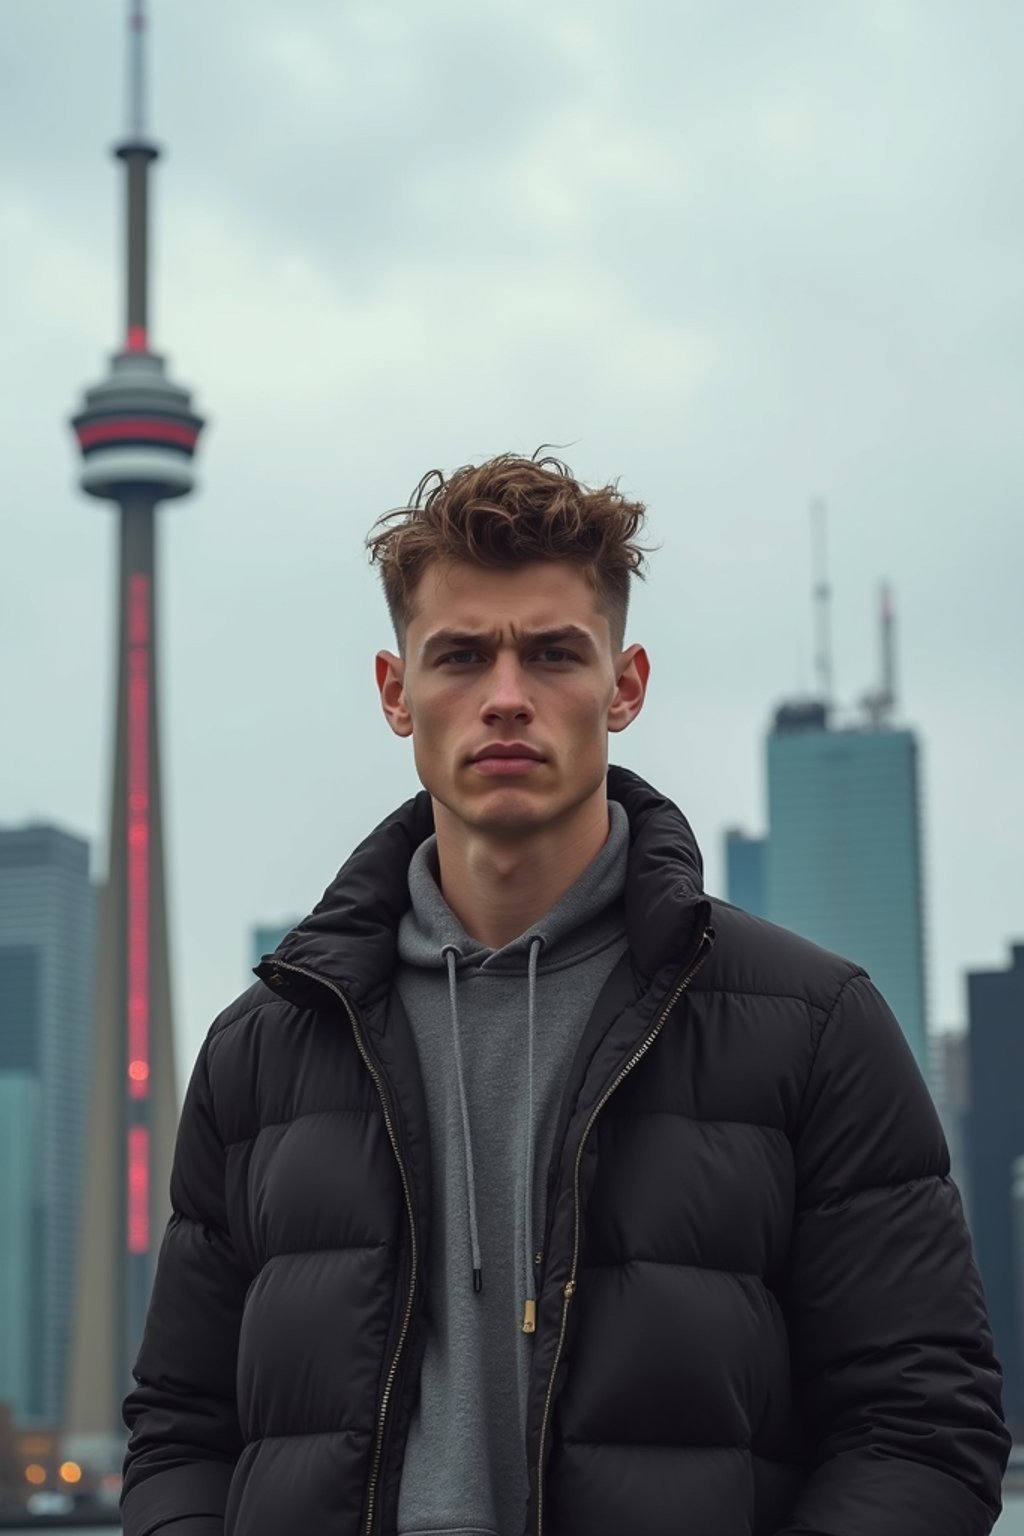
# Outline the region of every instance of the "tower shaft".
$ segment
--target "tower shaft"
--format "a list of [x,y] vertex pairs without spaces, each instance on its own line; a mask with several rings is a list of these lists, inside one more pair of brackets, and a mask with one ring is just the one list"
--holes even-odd
[[80,1326],[74,1332],[68,1427],[80,1434],[119,1434],[121,1402],[128,1388],[145,1318],[159,1241],[169,1212],[166,1183],[172,1154],[176,1113],[161,802],[157,679],[155,502],[141,494],[122,503],[119,521],[119,610],[116,711],[108,876],[101,900],[95,1033],[95,1077],[88,1155],[79,1297]]

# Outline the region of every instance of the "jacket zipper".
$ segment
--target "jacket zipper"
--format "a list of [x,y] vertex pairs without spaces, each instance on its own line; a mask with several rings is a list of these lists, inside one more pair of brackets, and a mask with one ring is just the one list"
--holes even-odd
[[705,929],[695,961],[678,983],[651,1031],[604,1092],[589,1116],[577,1147],[573,1177],[574,1234],[570,1276],[564,1286],[560,1329],[545,1399],[541,1428],[538,1460],[536,1536],[543,1536],[543,1476],[545,1445],[555,1380],[565,1340],[569,1308],[577,1289],[577,1273],[579,1256],[581,1217],[579,1192],[582,1155],[589,1135],[600,1112],[617,1088],[642,1058],[657,1038],[669,1015],[709,952],[713,942],[710,930]]
[[378,1409],[377,1428],[367,1494],[367,1510],[363,1536],[372,1536],[376,1498],[387,1412],[400,1358],[408,1332],[414,1301],[418,1264],[417,1236],[409,1180],[396,1135],[382,1079],[366,1048],[356,1014],[344,993],[326,978],[301,967],[274,961],[274,969],[301,975],[329,989],[340,999],[350,1020],[357,1048],[378,1092],[386,1128],[398,1166],[404,1193],[411,1237],[411,1267],[409,1288],[401,1328]]

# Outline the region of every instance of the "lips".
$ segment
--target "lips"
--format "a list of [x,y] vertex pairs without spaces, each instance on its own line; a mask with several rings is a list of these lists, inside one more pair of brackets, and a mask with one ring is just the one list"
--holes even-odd
[[542,755],[534,748],[524,743],[500,743],[485,747],[470,760],[470,766],[476,770],[477,774],[487,778],[507,778],[528,776],[537,771],[544,761]]
[[470,760],[476,762],[498,759],[520,760],[525,759],[537,761],[542,761],[542,755],[530,746],[519,743],[510,744],[496,744],[483,749]]

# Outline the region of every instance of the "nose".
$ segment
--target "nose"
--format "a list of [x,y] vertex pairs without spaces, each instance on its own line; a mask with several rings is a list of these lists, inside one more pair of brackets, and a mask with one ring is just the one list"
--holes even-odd
[[493,667],[488,669],[485,695],[481,709],[481,720],[487,724],[496,724],[503,721],[529,722],[533,718],[534,710],[529,698],[526,686],[526,677],[518,657],[514,655],[499,655]]

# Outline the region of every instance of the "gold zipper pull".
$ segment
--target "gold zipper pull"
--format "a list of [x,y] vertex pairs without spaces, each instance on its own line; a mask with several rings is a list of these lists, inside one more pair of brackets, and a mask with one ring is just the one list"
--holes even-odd
[[534,1334],[536,1326],[536,1300],[533,1298],[527,1298],[524,1305],[524,1313],[521,1331],[525,1334]]
[[564,1286],[563,1294],[566,1301],[572,1300],[576,1287],[575,1281],[569,1279]]

